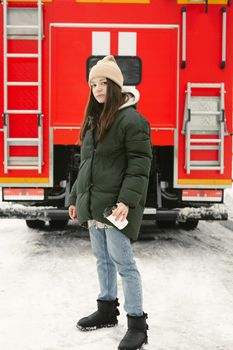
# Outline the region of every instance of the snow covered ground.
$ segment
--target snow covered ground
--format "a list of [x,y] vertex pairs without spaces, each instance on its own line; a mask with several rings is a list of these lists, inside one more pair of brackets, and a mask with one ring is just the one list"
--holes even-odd
[[[67,230],[58,232],[44,231],[34,231],[26,227],[24,220],[1,220],[0,237],[0,350],[115,350],[126,330],[126,319],[123,307],[123,293],[119,279],[120,318],[118,327],[83,333],[75,328],[76,320],[95,310],[98,285],[94,259],[91,253],[90,242],[86,231],[79,232],[77,225],[71,225]],[[201,222],[196,230],[187,232],[180,229],[160,229],[155,227],[150,230],[152,239],[139,241],[133,245],[138,266],[141,272],[144,291],[144,308],[149,316],[149,344],[144,348],[150,350],[233,350],[233,222],[229,221],[228,224]],[[233,220],[233,190],[228,190],[225,195],[231,219]]]

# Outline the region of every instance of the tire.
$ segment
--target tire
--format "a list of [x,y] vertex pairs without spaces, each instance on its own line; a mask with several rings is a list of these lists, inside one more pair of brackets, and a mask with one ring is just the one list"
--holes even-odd
[[186,222],[179,222],[179,226],[183,229],[188,230],[192,230],[196,228],[197,228],[199,221],[200,220],[194,219],[189,219],[191,220],[187,220]]
[[36,229],[43,229],[45,225],[45,222],[41,220],[26,220],[26,224],[29,228]]
[[50,219],[49,224],[50,229],[59,229],[57,230],[61,229],[59,230],[65,229],[66,226],[68,222],[68,220],[51,220]]

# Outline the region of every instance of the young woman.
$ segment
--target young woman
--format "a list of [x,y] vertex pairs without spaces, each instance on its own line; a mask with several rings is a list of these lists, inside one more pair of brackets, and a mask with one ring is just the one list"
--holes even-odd
[[[97,260],[97,267],[100,289],[97,301],[97,311],[90,315],[79,320],[76,326],[83,331],[106,327],[111,327],[117,324],[118,309],[117,288],[117,271],[121,276],[125,301],[124,305],[128,321],[128,331],[120,343],[118,349],[132,350],[141,348],[147,341],[147,315],[143,312],[141,278],[132,253],[131,240],[137,240],[145,204],[152,154],[150,138],[150,127],[148,123],[136,110],[135,105],[139,99],[139,91],[130,89],[130,94],[123,86],[123,75],[113,56],[106,56],[91,69],[89,76],[90,94],[80,135],[81,147],[81,161],[78,176],[72,188],[69,204],[69,214],[72,219],[78,218],[80,224],[88,224],[93,252]],[[121,222],[127,218],[128,223],[121,231],[104,217],[105,208],[114,207],[112,214],[117,221]]]

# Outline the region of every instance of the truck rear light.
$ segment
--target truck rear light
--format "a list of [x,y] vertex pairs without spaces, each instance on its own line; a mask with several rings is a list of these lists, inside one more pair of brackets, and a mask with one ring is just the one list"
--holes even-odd
[[222,202],[223,195],[223,191],[221,190],[215,190],[195,189],[184,189],[186,190],[182,190],[182,200],[185,201],[193,201],[218,202]]
[[3,193],[2,191],[3,196],[3,200],[35,200],[44,200],[44,189],[32,188],[3,188]]

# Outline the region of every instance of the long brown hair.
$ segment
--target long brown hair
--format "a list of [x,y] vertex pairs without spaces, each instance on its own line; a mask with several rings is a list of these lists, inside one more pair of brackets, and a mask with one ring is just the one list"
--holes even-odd
[[86,132],[89,127],[93,127],[94,125],[98,125],[98,135],[97,140],[102,141],[106,133],[112,125],[116,117],[119,107],[123,104],[125,99],[125,95],[121,93],[121,88],[115,83],[111,80],[107,78],[107,88],[106,99],[105,103],[98,103],[93,94],[91,89],[90,91],[89,98],[86,107],[84,115],[84,120],[80,132],[80,143],[82,143]]

